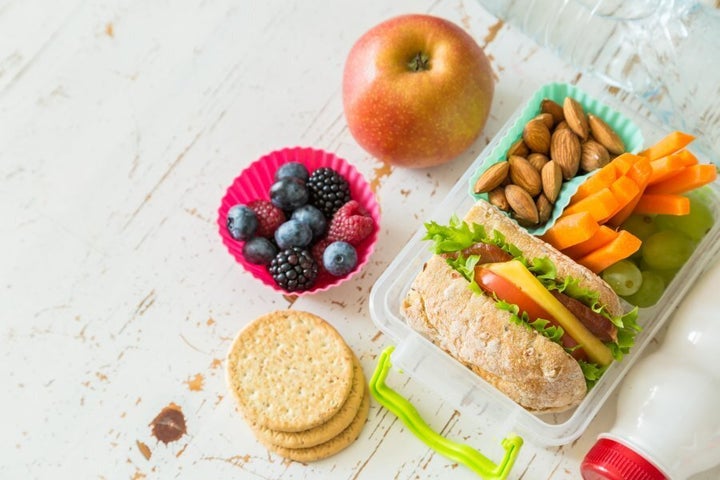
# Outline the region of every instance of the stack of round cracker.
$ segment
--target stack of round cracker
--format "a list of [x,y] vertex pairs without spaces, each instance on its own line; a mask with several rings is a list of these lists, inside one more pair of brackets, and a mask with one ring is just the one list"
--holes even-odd
[[259,317],[239,332],[230,349],[227,360],[227,383],[238,403],[241,412],[260,442],[269,449],[288,459],[305,462],[315,461],[335,454],[356,440],[367,419],[370,401],[362,368],[357,358],[338,332],[324,320],[310,313],[283,309]]

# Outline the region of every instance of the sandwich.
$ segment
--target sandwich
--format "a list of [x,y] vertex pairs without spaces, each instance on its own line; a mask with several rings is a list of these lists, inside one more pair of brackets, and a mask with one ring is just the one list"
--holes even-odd
[[472,207],[462,221],[453,215],[448,226],[429,221],[425,240],[432,240],[434,253],[412,283],[402,303],[402,312],[409,325],[527,410],[536,413],[560,412],[578,405],[611,364],[628,353],[640,328],[637,323],[637,308],[626,311],[610,286],[598,276],[540,239],[530,234],[492,205],[481,200]]

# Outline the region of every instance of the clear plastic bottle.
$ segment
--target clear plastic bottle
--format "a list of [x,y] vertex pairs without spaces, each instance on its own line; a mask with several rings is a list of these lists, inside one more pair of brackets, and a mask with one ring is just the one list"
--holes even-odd
[[581,472],[585,480],[623,480],[631,478],[635,480],[682,480],[720,464],[720,347],[720,310],[714,300],[720,280],[720,264],[716,264],[712,269],[704,274],[692,289],[672,318],[671,324],[659,349],[634,365],[620,389],[615,423],[608,432],[601,434],[581,465]]
[[687,0],[478,0],[489,12],[523,32],[541,45],[550,49],[571,65],[637,97],[659,122],[667,127],[695,134],[702,153],[720,166],[720,9],[714,8],[709,1]]

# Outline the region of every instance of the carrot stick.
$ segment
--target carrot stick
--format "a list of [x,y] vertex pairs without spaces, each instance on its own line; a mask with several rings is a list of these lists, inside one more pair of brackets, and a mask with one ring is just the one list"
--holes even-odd
[[647,186],[649,179],[652,173],[652,168],[650,160],[642,158],[633,165],[627,173],[627,176],[633,180],[639,186],[641,190]]
[[605,223],[615,228],[619,227],[633,212],[643,193],[646,187],[647,183],[652,171],[649,160],[643,157],[640,161],[636,162],[627,173],[627,177],[633,180],[637,185],[639,189],[639,193]]
[[685,215],[689,213],[690,209],[690,205],[689,198],[675,194],[654,194],[644,193],[641,197],[635,208],[634,213],[643,214],[656,214],[679,215]]
[[714,181],[717,177],[717,166],[709,164],[700,164],[687,167],[675,175],[662,181],[649,186],[646,191],[650,194],[677,194],[684,193]]
[[618,232],[615,230],[605,225],[601,225],[598,230],[594,233],[592,237],[585,241],[562,250],[562,252],[571,258],[576,260],[583,257],[589,253],[606,244],[618,236]]
[[580,185],[571,199],[570,204],[581,200],[603,188],[608,187],[618,176],[617,170],[614,164],[611,162],[598,170]]
[[643,157],[626,152],[618,156],[611,161],[615,166],[618,173],[618,176],[626,174],[632,167],[636,163]]
[[693,153],[686,149],[682,149],[674,154],[680,158],[683,162],[685,166],[690,166],[698,164],[698,159]]
[[608,186],[602,189],[575,203],[571,203],[563,212],[561,216],[569,215],[575,213],[584,211],[590,213],[596,222],[600,223],[608,218],[620,208],[620,203]]
[[671,154],[685,147],[694,140],[695,136],[679,131],[675,131],[670,133],[653,145],[645,150],[639,153],[639,155],[649,158],[651,160],[655,160]]
[[638,250],[642,243],[640,239],[625,230],[620,230],[616,238],[577,260],[577,263],[584,265],[595,273],[599,273],[611,265],[630,256]]
[[599,220],[598,223],[602,224],[607,222],[611,218],[635,199],[642,193],[642,192],[638,184],[626,175],[618,178],[609,188],[618,201],[618,205],[615,210],[604,218]]
[[578,213],[565,216],[558,219],[540,238],[552,245],[559,250],[578,244],[591,238],[600,227],[589,212],[578,212]]
[[652,172],[648,181],[648,185],[653,185],[677,174],[686,167],[685,164],[685,160],[681,157],[675,154],[670,154],[670,155],[651,161],[650,164],[652,168]]

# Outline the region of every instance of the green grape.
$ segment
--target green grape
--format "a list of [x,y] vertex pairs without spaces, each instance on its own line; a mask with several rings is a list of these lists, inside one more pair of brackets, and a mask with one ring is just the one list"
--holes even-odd
[[623,229],[634,235],[641,240],[645,240],[649,236],[658,231],[658,229],[653,216],[642,214],[631,214],[620,227]]
[[636,293],[623,297],[630,303],[643,308],[652,306],[660,299],[665,289],[665,283],[660,275],[652,271],[642,271],[642,283]]
[[641,270],[651,270],[656,273],[660,275],[663,279],[667,287],[679,270],[679,268],[669,269],[655,269],[649,265],[642,258],[638,265]]
[[663,230],[653,234],[644,240],[641,247],[642,260],[653,269],[663,270],[680,268],[688,259],[691,255],[695,247],[695,243],[685,234],[674,230]]
[[690,197],[690,214],[678,216],[674,215],[658,215],[654,221],[660,229],[667,230],[673,230],[683,232],[694,241],[698,241],[702,239],[707,232],[711,229],[714,223],[713,213],[705,203],[698,199]]
[[604,270],[601,275],[602,277],[618,295],[625,296],[634,294],[638,291],[642,283],[642,275],[640,269],[631,260],[621,260]]

